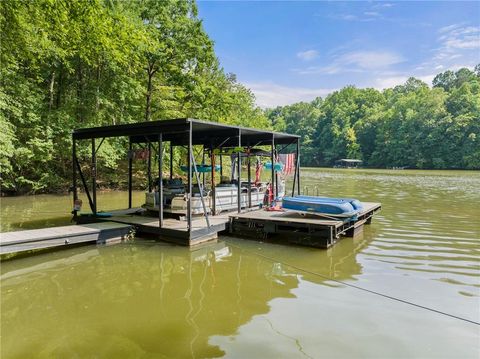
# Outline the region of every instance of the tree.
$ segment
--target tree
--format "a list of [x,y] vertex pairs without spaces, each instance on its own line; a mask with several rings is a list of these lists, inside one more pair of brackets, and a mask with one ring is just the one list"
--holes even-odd
[[[213,50],[213,44],[203,29],[194,1],[176,1],[142,0],[133,2],[93,0],[67,2],[43,0],[3,0],[0,23],[2,29],[0,106],[2,110],[0,144],[2,175],[2,190],[11,190],[17,193],[60,190],[68,188],[71,171],[71,131],[76,128],[178,117],[196,117],[217,121],[269,127],[266,117],[255,105],[253,94],[221,69]],[[98,154],[99,173],[116,178],[126,154],[125,140],[105,140]],[[81,157],[88,156],[88,147],[80,142],[78,149]]]
[[432,82],[434,88],[435,87],[440,87],[444,89],[445,91],[449,91],[453,87],[455,83],[456,77],[454,72],[450,70],[449,70],[435,76]]

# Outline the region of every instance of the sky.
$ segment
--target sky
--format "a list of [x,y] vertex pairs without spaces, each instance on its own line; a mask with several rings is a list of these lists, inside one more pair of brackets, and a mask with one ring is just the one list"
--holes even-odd
[[215,51],[225,71],[236,74],[238,80],[254,92],[257,104],[264,108],[312,100],[318,96],[324,97],[328,94],[347,85],[354,85],[360,88],[369,87],[380,89],[391,87],[404,83],[410,76],[414,76],[430,84],[435,75],[449,69],[456,70],[462,67],[472,68],[480,62],[480,2],[377,2],[263,1],[198,1],[199,16],[203,21],[203,26],[215,44]]

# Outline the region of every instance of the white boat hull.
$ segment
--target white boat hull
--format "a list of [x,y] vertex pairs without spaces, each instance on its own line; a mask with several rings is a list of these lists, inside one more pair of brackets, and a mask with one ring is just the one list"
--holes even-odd
[[[215,191],[215,208],[217,213],[233,210],[238,208],[238,188],[231,186],[233,187],[217,187]],[[169,210],[173,212],[182,212],[186,213],[187,209],[187,201],[185,195],[177,195],[172,200]],[[265,193],[263,191],[256,188],[252,188],[251,193],[251,207],[257,207],[263,203]],[[151,210],[158,211],[158,196],[154,193],[146,193],[146,202],[144,206],[146,209]],[[204,212],[202,202],[199,194],[197,194],[191,198],[191,206],[192,214],[203,214]],[[211,195],[202,197],[205,205],[207,213],[212,213],[212,208],[213,200]],[[248,194],[246,191],[241,193],[240,200],[241,208],[245,208],[248,207]]]

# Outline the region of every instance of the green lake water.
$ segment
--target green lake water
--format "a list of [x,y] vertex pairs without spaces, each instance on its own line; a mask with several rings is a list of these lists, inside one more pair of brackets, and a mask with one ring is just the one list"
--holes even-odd
[[[354,197],[361,200],[382,203],[382,210],[359,237],[343,239],[329,250],[283,245],[223,236],[215,243],[192,249],[141,239],[110,246],[86,246],[1,262],[1,358],[212,358],[480,358],[480,325],[471,322],[480,322],[480,172],[440,171],[302,169],[302,186],[308,186],[310,194]],[[41,195],[1,199],[1,231],[70,224],[71,197]],[[119,192],[99,193],[99,208],[106,210],[127,207],[127,194]],[[140,205],[144,194],[135,192],[134,203]]]

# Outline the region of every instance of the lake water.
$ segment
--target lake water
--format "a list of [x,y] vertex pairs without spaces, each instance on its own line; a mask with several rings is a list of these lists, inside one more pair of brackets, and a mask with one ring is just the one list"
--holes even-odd
[[[1,358],[80,358],[91,357],[114,358],[405,358],[478,358],[480,354],[480,325],[471,322],[480,322],[480,172],[303,169],[301,185],[320,195],[354,197],[364,201],[381,202],[383,209],[358,238],[345,238],[329,250],[282,245],[221,236],[219,242],[192,249],[141,239],[113,246],[86,246],[2,262],[1,267]],[[1,219],[2,231],[68,224],[71,197],[43,195],[17,198],[2,198]],[[111,192],[99,194],[99,207],[104,210],[126,207],[126,193]],[[134,202],[141,204],[143,194],[137,191]]]

